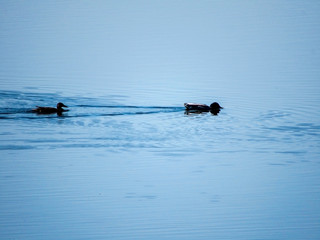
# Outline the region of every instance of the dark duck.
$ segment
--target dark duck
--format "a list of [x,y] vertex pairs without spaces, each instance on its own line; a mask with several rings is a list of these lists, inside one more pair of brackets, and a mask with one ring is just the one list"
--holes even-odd
[[58,115],[62,115],[62,111],[63,112],[69,111],[62,108],[64,107],[68,107],[67,106],[60,102],[58,103],[56,108],[52,107],[41,107],[37,106],[37,108],[32,110],[32,112],[34,112],[40,114],[50,114],[57,113]]
[[186,109],[186,113],[195,113],[210,112],[214,115],[218,115],[218,114],[223,107],[220,106],[219,103],[215,102],[209,106],[205,104],[191,103],[184,103],[184,105]]

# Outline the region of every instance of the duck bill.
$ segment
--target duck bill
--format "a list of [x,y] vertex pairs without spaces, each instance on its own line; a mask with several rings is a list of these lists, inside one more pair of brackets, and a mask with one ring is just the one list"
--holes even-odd
[[62,107],[64,107],[68,108],[69,107],[63,104]]

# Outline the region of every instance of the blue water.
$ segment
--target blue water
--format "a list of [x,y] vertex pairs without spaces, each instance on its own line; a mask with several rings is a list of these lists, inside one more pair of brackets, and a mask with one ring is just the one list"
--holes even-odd
[[[2,2],[0,9],[0,167],[0,239],[171,239],[240,239],[245,240],[320,239],[320,116],[319,112],[320,96],[320,45],[320,4],[316,1],[264,1],[254,2],[224,1],[98,1],[92,2],[26,1]],[[186,114],[183,105],[184,101],[209,104],[215,101],[225,108],[216,116],[210,113]],[[60,101],[69,106],[69,111],[62,114],[40,115],[30,112],[36,106],[54,106]]]

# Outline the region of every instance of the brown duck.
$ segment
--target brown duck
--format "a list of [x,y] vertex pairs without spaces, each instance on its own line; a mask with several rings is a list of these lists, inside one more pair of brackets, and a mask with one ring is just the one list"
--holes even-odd
[[37,108],[32,110],[32,112],[34,112],[40,114],[49,114],[58,113],[56,114],[61,115],[63,111],[64,112],[69,111],[62,108],[64,107],[68,107],[67,106],[60,102],[58,103],[56,108],[50,107],[42,107],[36,106]]

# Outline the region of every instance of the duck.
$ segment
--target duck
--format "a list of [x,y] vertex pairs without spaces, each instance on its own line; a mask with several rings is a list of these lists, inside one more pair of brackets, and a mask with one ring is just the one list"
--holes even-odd
[[205,104],[191,103],[184,103],[185,108],[187,113],[195,113],[210,112],[214,115],[218,115],[218,114],[223,107],[222,107],[218,104],[220,103],[214,102],[209,106]]
[[57,113],[58,115],[62,115],[62,112],[70,111],[68,110],[63,109],[63,107],[69,107],[65,105],[61,102],[60,102],[58,103],[57,104],[56,108],[52,107],[43,107],[35,106],[37,107],[36,109],[32,109],[32,113],[33,112],[40,114],[50,114]]

